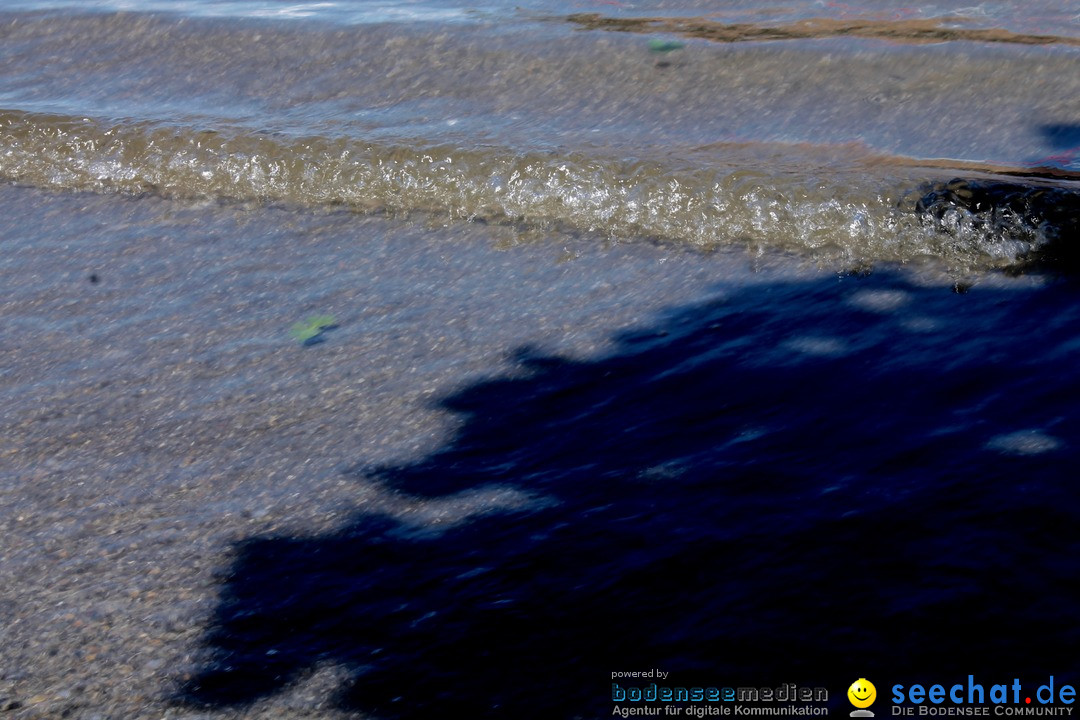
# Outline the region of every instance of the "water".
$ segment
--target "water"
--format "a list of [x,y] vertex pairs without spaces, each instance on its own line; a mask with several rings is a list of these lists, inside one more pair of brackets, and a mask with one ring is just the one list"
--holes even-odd
[[[1025,238],[997,223],[978,233],[942,234],[908,210],[910,196],[927,180],[947,181],[959,172],[1055,173],[1069,187],[1079,168],[1074,94],[1076,22],[1061,26],[1057,44],[1031,45],[1018,41],[923,46],[908,39],[844,39],[823,31],[819,39],[719,45],[690,35],[675,53],[650,52],[646,34],[586,31],[557,7],[487,9],[459,24],[443,20],[444,6],[401,5],[429,21],[387,23],[383,4],[193,3],[174,6],[172,13],[113,14],[116,5],[103,3],[96,13],[11,14],[4,48],[5,82],[0,90],[4,177],[39,187],[282,202],[305,206],[344,204],[362,211],[424,212],[451,218],[686,243],[701,247],[759,245],[856,263],[937,256],[959,268],[1009,265],[1047,240],[1045,227]],[[823,11],[810,6],[775,23]]]
[[[1080,238],[1080,10],[1052,2],[837,3],[560,1],[498,2],[39,2],[5,2],[0,17],[0,266],[3,271],[0,472],[13,629],[5,665],[26,667],[0,695],[44,698],[41,712],[152,718],[175,712],[414,716],[590,717],[610,714],[610,673],[662,666],[680,683],[829,686],[835,714],[851,681],[949,683],[968,674],[1077,683],[1075,594],[1078,300],[1074,276]],[[99,605],[134,586],[143,606],[86,612],[130,631],[106,642],[85,622],[73,643],[35,597]],[[288,327],[315,314],[333,314],[336,325],[308,347],[289,340]],[[140,638],[137,619],[167,615],[187,633]],[[98,701],[62,695],[80,671]],[[107,673],[75,658],[74,647],[110,646],[96,653]],[[158,575],[107,562],[121,552]],[[157,653],[145,672],[129,665],[142,652]]]

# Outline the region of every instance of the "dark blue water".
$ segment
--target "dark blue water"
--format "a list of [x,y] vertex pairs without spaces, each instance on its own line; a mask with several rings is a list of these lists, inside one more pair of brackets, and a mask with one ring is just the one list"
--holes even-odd
[[334,533],[305,537],[256,537],[237,546],[209,641],[214,660],[186,689],[188,700],[212,705],[245,703],[278,690],[320,662],[342,663],[353,677],[335,702],[376,717],[598,717],[611,714],[610,672],[664,668],[678,684],[778,686],[782,681],[830,688],[833,712],[846,712],[843,691],[855,677],[869,677],[879,685],[960,682],[972,673],[989,683],[1076,678],[1080,498],[1077,486],[1078,286],[1066,280],[1035,288],[978,288],[966,293],[914,286],[896,275],[781,283],[679,310],[620,336],[611,354],[584,362],[518,350],[525,377],[479,382],[440,401],[465,422],[451,443],[415,463],[354,471],[420,498],[447,498],[493,486],[514,488],[543,500],[538,509],[492,515],[444,530],[422,531],[362,513]]

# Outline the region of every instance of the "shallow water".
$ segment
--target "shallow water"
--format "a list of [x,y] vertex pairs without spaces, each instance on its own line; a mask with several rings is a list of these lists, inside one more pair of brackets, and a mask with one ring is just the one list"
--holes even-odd
[[[1080,204],[1080,16],[1054,3],[788,3],[614,2],[116,2],[7,2],[0,14],[0,494],[3,573],[0,703],[25,717],[424,717],[434,714],[563,718],[610,715],[610,673],[662,666],[680,683],[828,686],[832,713],[848,712],[842,691],[860,675],[887,686],[986,676],[986,682],[1076,682],[1077,421]],[[289,331],[306,318],[331,315],[334,325],[303,345]]]
[[[824,34],[820,39],[718,44],[685,32],[684,47],[670,52],[650,51],[647,33],[586,30],[549,6],[542,15],[509,9],[460,25],[433,21],[355,24],[354,15],[381,11],[365,4],[327,5],[328,19],[254,20],[247,15],[288,9],[291,5],[194,3],[187,14],[123,13],[27,13],[7,14],[0,95],[1,175],[37,187],[281,202],[307,207],[343,204],[359,211],[413,212],[619,239],[647,238],[705,247],[748,246],[799,252],[830,262],[867,263],[937,257],[961,270],[1014,264],[1055,234],[1034,220],[1032,238],[998,223],[978,232],[942,233],[911,212],[909,199],[928,180],[946,181],[959,173],[1031,173],[1055,176],[1055,183],[1074,189],[1078,158],[1076,45],[1005,42],[912,43]],[[839,23],[847,11],[831,8]]]

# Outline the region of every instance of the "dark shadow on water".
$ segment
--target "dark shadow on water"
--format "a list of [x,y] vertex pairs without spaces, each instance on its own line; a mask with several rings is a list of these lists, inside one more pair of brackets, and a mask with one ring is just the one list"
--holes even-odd
[[1037,290],[983,290],[958,295],[879,274],[868,277],[766,285],[676,312],[618,338],[607,356],[577,361],[521,350],[523,376],[476,383],[441,403],[464,421],[458,436],[435,454],[411,464],[374,470],[373,479],[422,501],[500,486],[537,498],[530,507],[426,527],[359,512],[335,533],[306,537],[256,537],[238,545],[207,642],[208,663],[180,694],[186,703],[214,706],[244,704],[278,691],[320,663],[343,664],[352,678],[334,702],[373,717],[484,717],[553,718],[609,716],[612,671],[663,668],[671,685],[827,685],[837,714],[847,685],[860,676],[876,681],[884,713],[891,683],[960,681],[973,673],[988,684],[1018,677],[1033,689],[1050,674],[1076,681],[1080,494],[1075,482],[1078,453],[1077,291],[1064,283]]
[[1041,132],[1053,148],[1062,149],[1080,148],[1080,125],[1076,124],[1049,124],[1040,127]]

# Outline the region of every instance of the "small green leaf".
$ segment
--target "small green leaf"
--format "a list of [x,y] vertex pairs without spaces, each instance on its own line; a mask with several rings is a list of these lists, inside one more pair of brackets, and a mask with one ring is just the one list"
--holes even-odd
[[336,327],[336,321],[334,317],[329,315],[315,315],[293,325],[291,329],[291,334],[299,341],[306,344],[318,337],[326,330]]
[[320,329],[326,329],[331,327],[337,323],[334,317],[330,315],[316,315],[308,318],[306,322],[309,326],[316,327]]
[[650,50],[654,52],[665,53],[684,48],[684,44],[680,42],[671,40],[651,39],[648,44]]

